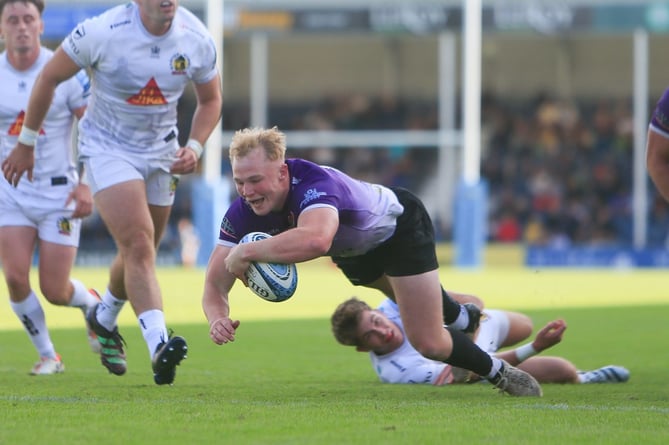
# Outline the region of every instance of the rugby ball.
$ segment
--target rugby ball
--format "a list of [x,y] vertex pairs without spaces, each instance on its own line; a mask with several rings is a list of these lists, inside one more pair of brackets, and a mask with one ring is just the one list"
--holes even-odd
[[[295,291],[297,286],[297,270],[295,264],[252,262],[247,270],[245,274],[248,283],[248,287],[257,295],[265,300],[272,302],[281,302],[291,298]],[[241,239],[240,243],[247,243],[269,238],[272,236],[262,232],[252,232],[247,234]]]

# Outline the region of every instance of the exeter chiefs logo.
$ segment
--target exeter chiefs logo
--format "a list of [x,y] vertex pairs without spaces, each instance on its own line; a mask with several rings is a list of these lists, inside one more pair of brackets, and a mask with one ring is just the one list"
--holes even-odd
[[65,217],[61,217],[57,222],[58,230],[59,234],[69,236],[71,235],[71,229],[72,231],[71,223],[69,219]]
[[180,178],[179,176],[172,176],[169,187],[170,195],[174,195],[176,191]]
[[172,74],[181,75],[186,74],[187,69],[190,67],[190,60],[186,55],[182,54],[176,54],[171,58],[170,63],[172,71]]

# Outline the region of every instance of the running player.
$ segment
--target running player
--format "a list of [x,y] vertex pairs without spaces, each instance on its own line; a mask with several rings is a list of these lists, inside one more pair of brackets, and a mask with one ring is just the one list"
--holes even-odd
[[[92,79],[91,99],[86,113],[79,125],[79,155],[85,165],[96,207],[120,250],[111,266],[108,288],[96,310],[90,312],[88,319],[97,334],[102,347],[101,362],[112,374],[123,375],[127,368],[123,339],[118,331],[117,318],[126,301],[130,301],[148,348],[156,385],[173,384],[177,367],[186,356],[187,344],[183,337],[170,335],[167,330],[155,265],[157,247],[164,232],[172,206],[179,175],[194,172],[206,141],[220,118],[222,103],[220,77],[217,69],[215,44],[202,22],[190,12],[178,5],[178,0],[136,0],[112,8],[79,24],[58,48],[50,62],[44,67],[31,96],[19,142],[2,166],[5,178],[16,187],[24,173],[32,180],[34,159],[33,146],[56,85],[73,76],[82,68],[90,69]],[[177,128],[177,103],[188,84],[192,83],[197,101],[186,146],[179,147]]]
[[[31,374],[46,375],[64,372],[64,365],[51,340],[42,306],[30,283],[30,273],[35,247],[39,248],[39,279],[41,292],[49,302],[56,305],[78,307],[84,314],[98,302],[82,283],[70,276],[79,243],[81,219],[91,213],[93,204],[89,187],[81,182],[72,151],[72,130],[75,119],[83,116],[89,91],[89,80],[84,71],[77,71],[76,75],[56,88],[52,105],[41,128],[35,144],[35,165],[32,182],[24,181],[15,189],[7,181],[0,181],[0,261],[8,289],[11,307],[23,325],[39,355],[40,359],[32,369]],[[0,126],[1,158],[5,159],[15,145],[22,127],[30,93],[41,68],[53,57],[53,51],[41,45],[40,36],[44,27],[42,16],[44,5],[43,0],[0,0],[0,32],[6,49],[0,56]],[[94,333],[89,330],[89,341],[94,352],[99,352],[99,344]]]

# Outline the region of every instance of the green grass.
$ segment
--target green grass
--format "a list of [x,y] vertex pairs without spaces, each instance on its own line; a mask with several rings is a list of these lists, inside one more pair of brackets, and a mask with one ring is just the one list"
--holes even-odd
[[[330,333],[328,316],[338,302],[355,293],[375,304],[381,296],[352,287],[331,267],[320,262],[301,265],[299,291],[288,303],[266,303],[244,289],[234,289],[232,300],[233,315],[243,320],[235,343],[220,347],[210,342],[200,306],[203,270],[162,269],[159,274],[165,295],[165,310],[169,326],[189,340],[189,358],[179,367],[174,387],[158,387],[152,383],[148,351],[129,306],[124,311],[121,330],[128,343],[129,372],[122,378],[108,374],[87,347],[81,315],[72,309],[45,306],[53,340],[68,367],[63,375],[33,378],[26,374],[37,357],[9,307],[5,289],[0,291],[4,307],[0,313],[0,413],[0,444],[49,442],[56,444],[183,443],[292,444],[446,443],[543,444],[561,443],[662,444],[669,442],[669,386],[666,382],[669,300],[661,292],[667,271],[557,270],[532,271],[514,267],[497,267],[471,271],[443,268],[445,287],[480,294],[490,307],[523,310],[533,317],[536,327],[553,318],[564,317],[570,325],[564,340],[550,353],[565,356],[581,368],[593,368],[612,363],[627,366],[633,374],[629,383],[617,385],[544,385],[543,399],[519,399],[499,395],[486,384],[442,387],[379,384],[366,356],[336,344]],[[78,269],[75,275],[91,286],[104,288],[106,271],[98,269]]]

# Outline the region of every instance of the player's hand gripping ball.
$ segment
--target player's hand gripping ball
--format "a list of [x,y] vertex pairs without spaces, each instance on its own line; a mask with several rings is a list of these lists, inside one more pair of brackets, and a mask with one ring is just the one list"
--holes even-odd
[[[293,296],[297,286],[297,270],[295,264],[268,263],[258,262],[253,261],[250,265],[245,274],[248,282],[248,286],[255,294],[264,299],[271,302],[282,302]],[[256,241],[272,237],[271,235],[261,232],[252,232],[247,234],[241,239],[240,243],[246,243]]]

